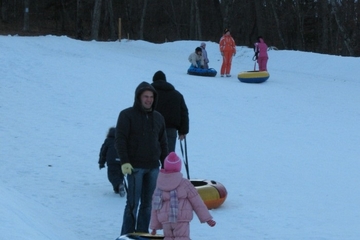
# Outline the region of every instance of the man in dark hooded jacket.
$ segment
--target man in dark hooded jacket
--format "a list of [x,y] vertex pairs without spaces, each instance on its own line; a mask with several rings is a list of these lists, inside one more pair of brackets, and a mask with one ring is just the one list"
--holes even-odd
[[115,143],[115,147],[119,155],[123,174],[127,176],[127,199],[123,217],[123,223],[121,231],[121,235],[134,232],[148,232],[151,210],[152,195],[156,186],[157,177],[159,172],[160,161],[163,167],[163,162],[168,153],[168,149],[165,124],[163,116],[153,108],[157,101],[157,92],[148,82],[142,82],[137,87],[135,93],[135,97],[133,106],[121,111],[119,115],[116,128]]
[[151,84],[156,90],[158,94],[158,102],[155,109],[163,115],[165,120],[169,152],[175,152],[176,141],[177,133],[181,142],[189,132],[189,118],[188,109],[185,102],[183,95],[178,91],[177,91],[173,85],[167,82],[165,74],[161,71],[157,71],[153,77],[153,83]]

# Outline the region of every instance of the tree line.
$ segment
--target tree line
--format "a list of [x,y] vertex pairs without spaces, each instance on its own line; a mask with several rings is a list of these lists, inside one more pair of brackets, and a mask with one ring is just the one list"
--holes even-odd
[[63,35],[82,40],[114,41],[126,38],[137,40],[143,40],[156,43],[181,40],[193,40],[218,42],[225,28],[229,28],[237,46],[247,46],[252,47],[258,36],[262,36],[269,46],[273,46],[279,49],[296,50],[346,56],[360,56],[360,4],[358,0],[0,0],[1,16],[0,34],[37,35]]

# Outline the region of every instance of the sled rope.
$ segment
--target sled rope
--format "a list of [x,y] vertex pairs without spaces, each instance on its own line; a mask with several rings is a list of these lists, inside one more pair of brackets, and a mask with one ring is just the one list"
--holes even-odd
[[190,180],[189,171],[189,167],[187,153],[187,149],[186,136],[184,139],[185,150],[185,154],[184,156],[184,151],[182,143],[182,141],[180,141],[180,144],[182,156],[186,171],[188,180]]

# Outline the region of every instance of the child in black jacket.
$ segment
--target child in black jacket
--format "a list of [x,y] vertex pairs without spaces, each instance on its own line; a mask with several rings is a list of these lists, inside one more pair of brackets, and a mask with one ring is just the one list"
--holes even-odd
[[108,167],[107,172],[108,179],[112,185],[114,192],[120,194],[121,198],[125,196],[125,191],[123,182],[124,180],[124,176],[121,169],[120,159],[117,154],[114,144],[115,138],[115,128],[111,127],[104,142],[101,147],[99,157],[99,169],[105,168],[105,161]]

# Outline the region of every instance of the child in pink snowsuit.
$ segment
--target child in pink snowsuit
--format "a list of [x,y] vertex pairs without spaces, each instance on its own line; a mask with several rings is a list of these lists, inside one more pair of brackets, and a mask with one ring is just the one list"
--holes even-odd
[[267,71],[267,64],[268,58],[267,49],[268,47],[261,36],[258,37],[258,42],[255,43],[255,47],[254,48],[256,54],[257,52],[257,60],[259,67],[259,71]]
[[151,234],[156,235],[156,230],[163,229],[164,236],[164,240],[190,240],[190,222],[193,217],[193,210],[196,213],[201,223],[205,222],[211,227],[215,226],[216,222],[212,218],[206,206],[195,188],[189,180],[183,177],[180,172],[182,163],[181,159],[173,152],[171,152],[164,161],[164,169],[161,169],[158,176],[156,189],[153,195],[152,204],[152,208],[150,224]]

